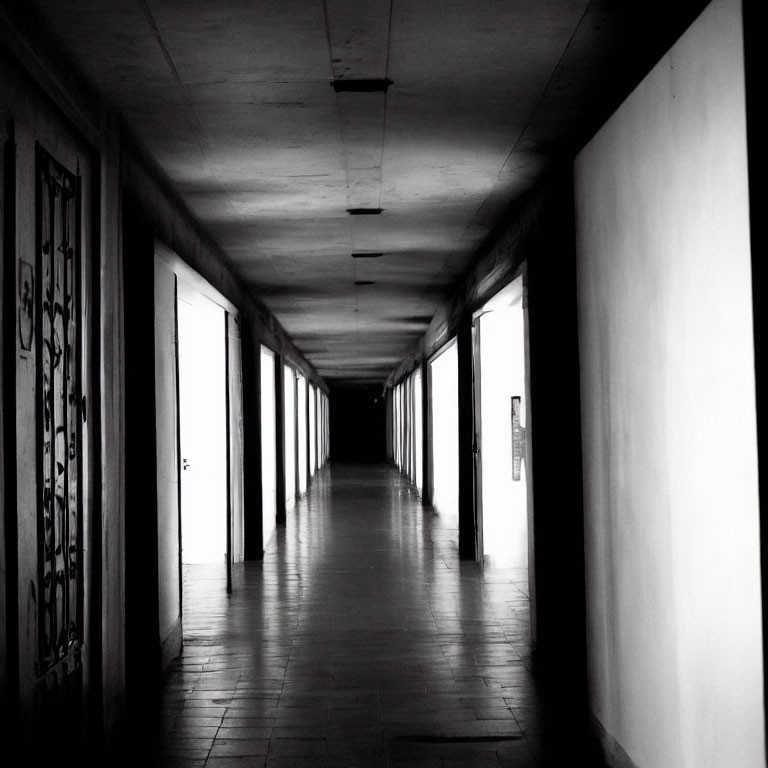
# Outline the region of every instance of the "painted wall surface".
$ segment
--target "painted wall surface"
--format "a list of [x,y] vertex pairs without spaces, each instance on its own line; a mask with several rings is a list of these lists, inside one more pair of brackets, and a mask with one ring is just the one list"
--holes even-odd
[[244,562],[244,466],[243,455],[244,437],[242,352],[240,327],[241,319],[239,315],[229,312],[227,322],[228,368],[227,385],[229,389],[229,417],[230,499],[232,519],[231,550],[232,563]]
[[119,156],[117,121],[113,112],[104,115],[105,138],[101,150],[101,196],[100,301],[101,321],[99,325],[100,365],[98,372],[101,398],[101,536],[102,546],[101,569],[101,641],[102,713],[103,727],[108,734],[114,733],[122,713],[125,682],[125,603],[124,562],[120,554],[125,549],[125,499],[124,408],[122,383],[124,379],[123,274],[120,229]]
[[711,768],[764,766],[760,578],[753,354],[741,8],[737,0],[715,0],[578,156],[575,169],[583,437],[589,682],[593,714],[639,767]]
[[[0,646],[4,650],[0,662],[0,718],[4,715],[8,704],[6,694],[8,690],[6,652],[7,654],[6,593],[7,588],[6,573],[7,566],[6,557],[6,530],[5,523],[6,507],[5,484],[5,415],[4,344],[5,329],[4,324],[6,312],[4,305],[5,300],[4,264],[6,256],[4,251],[5,237],[4,221],[5,207],[5,173],[4,154],[0,146],[0,296],[3,300],[0,304],[0,442],[2,457],[0,461]],[[0,142],[4,143],[7,135],[3,132],[0,136]],[[0,90],[0,101],[4,101],[4,94]]]
[[177,393],[176,326],[175,314],[176,276],[163,262],[155,258],[155,365],[157,494],[159,620],[160,639],[164,665],[180,652],[181,632],[180,578],[179,563],[179,513]]

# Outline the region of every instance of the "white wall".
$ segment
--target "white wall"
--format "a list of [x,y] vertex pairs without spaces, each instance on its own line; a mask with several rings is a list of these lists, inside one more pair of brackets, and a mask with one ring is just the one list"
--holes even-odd
[[638,766],[689,768],[764,766],[763,711],[757,475],[741,8],[736,0],[715,0],[581,153],[575,164],[588,614],[588,658],[593,714]]
[[228,368],[226,377],[229,395],[229,459],[231,522],[231,558],[233,563],[244,562],[244,436],[242,371],[241,316],[231,309],[227,313]]

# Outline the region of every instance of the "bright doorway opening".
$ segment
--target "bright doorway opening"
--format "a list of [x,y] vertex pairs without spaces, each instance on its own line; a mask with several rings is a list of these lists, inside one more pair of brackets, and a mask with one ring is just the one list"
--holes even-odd
[[439,353],[430,363],[430,399],[431,415],[430,420],[432,455],[432,497],[433,506],[444,521],[446,526],[454,531],[455,542],[458,546],[458,378],[458,363],[457,346],[455,340],[444,348]]
[[476,456],[478,535],[478,555],[496,566],[523,569],[527,572],[529,547],[528,525],[530,504],[528,483],[529,459],[526,455],[525,431],[527,424],[528,402],[526,380],[526,332],[523,302],[523,278],[519,277],[487,303],[476,316],[474,328],[475,400],[476,439],[479,451]]
[[316,458],[316,390],[314,385],[310,384],[308,389],[309,417],[309,477],[314,476],[317,467]]
[[181,555],[183,563],[225,563],[227,551],[227,460],[226,352],[225,310],[179,280],[177,298],[179,401],[179,426],[181,469]]
[[308,485],[308,474],[307,401],[307,379],[301,374],[299,374],[297,388],[297,418],[298,422],[297,437],[298,441],[297,452],[297,492],[302,496],[306,493]]
[[276,500],[276,422],[275,357],[273,352],[264,346],[261,346],[261,441],[262,463],[262,502],[263,546],[266,550],[276,526],[277,505]]
[[296,418],[296,377],[293,369],[285,364],[283,377],[284,387],[284,467],[286,512],[294,506],[296,492],[296,436],[297,427]]
[[412,374],[414,423],[413,435],[414,439],[413,462],[413,469],[412,478],[419,494],[423,494],[423,408],[422,375],[421,366]]

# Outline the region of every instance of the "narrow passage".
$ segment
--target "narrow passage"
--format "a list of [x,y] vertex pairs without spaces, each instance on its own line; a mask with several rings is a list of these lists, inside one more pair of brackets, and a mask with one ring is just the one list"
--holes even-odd
[[184,566],[184,653],[173,665],[163,692],[159,763],[164,766],[200,767],[309,766],[511,766],[522,768],[546,764],[542,731],[543,702],[532,677],[526,572],[478,566],[458,560],[455,530],[447,527],[439,516],[424,508],[399,474],[390,467],[331,464],[317,475],[307,496],[296,505],[269,545],[263,562],[234,566],[234,594],[226,597],[223,565]]

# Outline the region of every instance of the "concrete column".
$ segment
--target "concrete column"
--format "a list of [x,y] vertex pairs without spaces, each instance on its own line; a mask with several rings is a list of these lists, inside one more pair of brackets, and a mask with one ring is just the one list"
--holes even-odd
[[261,431],[260,360],[260,342],[248,317],[242,319],[243,391],[243,450],[244,472],[244,508],[243,512],[244,560],[257,560],[263,558],[262,486]]
[[393,406],[393,392],[391,388],[387,388],[385,394],[386,420],[386,457],[388,463],[394,463],[394,458],[393,441],[394,437]]
[[579,360],[576,299],[576,270],[573,213],[572,180],[570,174],[565,174],[552,186],[549,216],[559,224],[547,229],[529,257],[526,288],[528,319],[530,398],[531,420],[528,437],[532,455],[533,509],[533,537],[536,582],[531,585],[535,598],[536,653],[542,662],[540,668],[553,682],[576,695],[583,695],[585,684],[585,647],[584,528],[582,473]]
[[160,680],[161,656],[159,637],[158,552],[155,357],[154,234],[141,209],[132,198],[125,196],[123,203],[123,225],[125,336],[125,470],[126,491],[125,558],[125,604],[126,626],[125,649],[127,702],[131,715],[137,717],[154,698],[152,694]]
[[430,383],[431,374],[427,360],[423,359],[421,364],[422,374],[421,382],[422,388],[419,394],[422,398],[422,475],[423,481],[422,500],[425,505],[432,506],[433,486],[430,434],[431,420],[431,406]]
[[458,421],[459,465],[459,554],[462,559],[474,560],[476,556],[476,532],[474,482],[474,458],[473,363],[471,316],[467,314],[460,320],[457,335],[458,373],[458,399],[459,417]]

